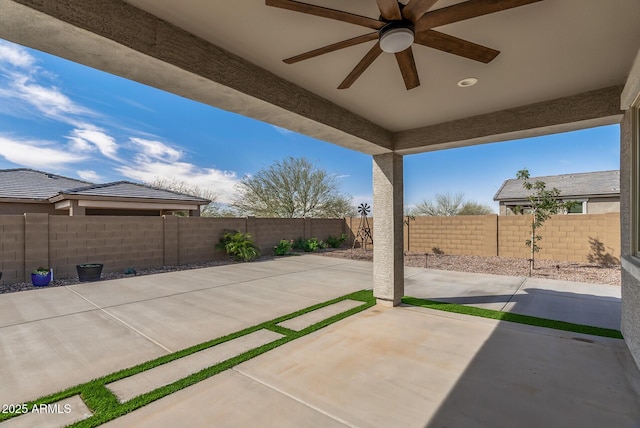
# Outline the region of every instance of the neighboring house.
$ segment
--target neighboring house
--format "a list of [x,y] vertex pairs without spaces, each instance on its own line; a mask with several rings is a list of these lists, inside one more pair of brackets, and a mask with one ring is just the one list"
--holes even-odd
[[[544,181],[547,189],[557,188],[560,192],[560,198],[564,201],[574,201],[579,202],[570,210],[569,214],[596,214],[620,211],[620,174],[618,170],[567,174],[551,176],[531,177],[528,182]],[[520,211],[515,207],[520,207],[522,212],[527,212],[527,202],[526,197],[530,194],[522,185],[522,180],[514,179],[508,179],[503,184],[494,197],[494,201],[499,201],[499,215],[512,215]]]
[[30,169],[23,168],[0,170],[0,214],[46,213],[54,215],[111,215],[150,216],[166,214],[179,211],[188,211],[190,216],[199,216],[201,206],[207,205],[210,201],[205,199],[154,188],[139,184],[124,181],[102,184],[97,184]]

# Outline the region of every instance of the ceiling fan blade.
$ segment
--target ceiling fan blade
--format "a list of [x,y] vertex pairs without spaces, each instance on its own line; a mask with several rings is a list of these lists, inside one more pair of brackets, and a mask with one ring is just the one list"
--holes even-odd
[[467,58],[473,60],[485,63],[491,62],[500,52],[496,50],[474,43],[449,35],[433,30],[428,30],[415,34],[415,43]]
[[420,85],[420,83],[411,47],[395,54],[396,59],[403,77],[406,88],[408,90],[412,89]]
[[465,2],[432,11],[425,14],[415,24],[415,31],[420,32],[432,28],[472,18],[534,3],[543,0],[470,0]]
[[414,23],[420,19],[438,0],[410,0],[407,4],[402,11],[402,16],[407,19]]
[[368,52],[349,74],[338,87],[338,89],[346,89],[350,87],[360,76],[373,62],[382,52],[382,50],[377,42]]
[[382,18],[390,21],[395,20],[401,20],[402,16],[400,10],[397,0],[377,0],[377,4],[381,14]]
[[308,59],[324,54],[359,44],[378,39],[378,33],[374,32],[329,45],[282,60],[287,64],[291,64]]
[[265,0],[266,5],[317,16],[354,24],[378,30],[386,24],[379,20],[353,14],[346,12],[323,7],[299,2],[291,0]]

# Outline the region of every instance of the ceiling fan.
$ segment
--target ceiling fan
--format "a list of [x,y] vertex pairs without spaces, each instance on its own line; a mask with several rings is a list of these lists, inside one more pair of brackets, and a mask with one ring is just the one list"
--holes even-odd
[[472,0],[428,12],[438,0],[409,0],[406,5],[395,0],[376,0],[380,13],[379,20],[338,10],[291,0],[266,0],[266,5],[345,22],[369,28],[376,31],[306,52],[283,60],[288,65],[338,50],[370,41],[377,40],[375,44],[337,88],[345,89],[351,86],[382,52],[394,53],[407,90],[417,87],[420,83],[411,46],[415,43],[484,63],[490,63],[500,52],[484,46],[433,30],[436,27],[537,2],[542,0]]

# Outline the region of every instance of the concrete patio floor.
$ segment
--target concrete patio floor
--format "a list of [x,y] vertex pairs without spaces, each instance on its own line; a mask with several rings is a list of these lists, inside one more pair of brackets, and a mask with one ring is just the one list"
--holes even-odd
[[[411,307],[390,308],[374,307],[267,353],[109,423],[115,426],[202,426],[377,426],[481,427],[522,426],[640,427],[640,375],[623,341],[583,335]],[[315,304],[371,286],[371,263],[306,255],[248,264],[232,265],[0,295],[0,403],[20,403]],[[449,301],[610,328],[620,328],[620,287],[406,268],[406,295]],[[0,425],[14,426],[20,417]]]

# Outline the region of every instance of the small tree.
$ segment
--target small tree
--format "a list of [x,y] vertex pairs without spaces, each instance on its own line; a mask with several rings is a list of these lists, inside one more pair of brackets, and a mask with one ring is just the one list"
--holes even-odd
[[528,181],[530,177],[529,171],[525,168],[517,172],[516,178],[523,181],[523,187],[531,193],[527,197],[528,204],[526,208],[518,207],[518,211],[525,213],[526,210],[530,210],[532,217],[530,238],[524,242],[531,250],[531,257],[529,260],[529,276],[532,276],[532,270],[535,266],[535,253],[539,252],[541,248],[537,243],[543,238],[537,234],[537,230],[548,220],[551,215],[569,211],[577,202],[563,202],[559,200],[560,192],[557,188],[547,189],[545,182],[538,180],[533,183]]

